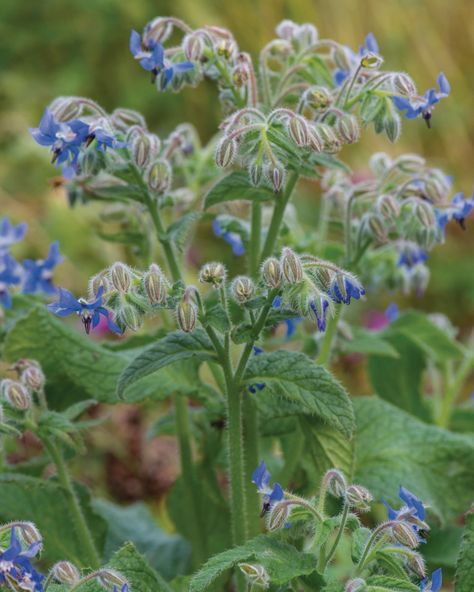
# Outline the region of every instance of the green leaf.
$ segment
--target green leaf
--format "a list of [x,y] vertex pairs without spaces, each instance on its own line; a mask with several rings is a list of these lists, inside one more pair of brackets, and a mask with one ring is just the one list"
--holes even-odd
[[381,337],[379,333],[355,328],[354,331],[354,338],[350,341],[346,342],[344,346],[344,353],[356,353],[370,355],[377,357],[383,356],[384,357],[399,358],[399,352],[389,342]]
[[262,565],[266,570],[270,578],[271,583],[275,585],[282,585],[297,577],[309,574],[315,570],[315,563],[314,556],[308,553],[302,553],[292,546],[267,536],[260,536],[243,545],[230,549],[211,558],[192,578],[189,592],[206,592],[217,578],[241,562],[254,562]]
[[422,419],[427,420],[429,416],[422,399],[421,388],[422,375],[425,367],[425,356],[418,346],[414,344],[412,339],[403,334],[386,333],[385,340],[398,354],[398,359],[370,355],[368,362],[368,369],[371,382],[377,394],[382,398]]
[[455,592],[471,592],[474,588],[474,508],[471,508],[466,517],[466,524],[463,536],[459,555],[456,568],[455,587]]
[[274,199],[275,195],[272,189],[266,186],[257,186],[252,185],[246,172],[240,171],[233,172],[217,182],[209,191],[205,197],[204,208],[207,209],[220,203],[237,200],[260,201],[266,201]]
[[145,504],[137,503],[126,507],[122,507],[104,500],[95,500],[92,507],[105,519],[109,526],[104,551],[106,561],[127,541],[133,542],[138,552],[143,554],[150,566],[157,570],[166,580],[170,580],[177,576],[186,572],[189,566],[191,550],[188,543],[179,535],[165,533],[156,523],[152,514]]
[[347,393],[340,383],[326,370],[301,353],[281,350],[252,357],[249,362],[244,379],[246,384],[265,383],[267,390],[289,402],[297,414],[309,414],[318,417],[326,424],[340,431],[350,437],[354,428],[354,418],[352,405]]
[[463,347],[458,343],[445,331],[439,327],[425,315],[414,311],[409,311],[400,316],[400,317],[390,324],[386,331],[387,334],[398,333],[404,334],[415,343],[428,355],[438,362],[443,363],[449,359],[459,359],[463,357],[464,353]]
[[462,527],[455,525],[449,525],[442,529],[435,525],[429,525],[431,526],[427,539],[426,545],[423,545],[423,556],[427,562],[432,566],[450,568],[454,570],[460,548],[463,531]]
[[229,317],[226,311],[222,305],[217,304],[207,309],[205,317],[205,321],[218,331],[222,333],[230,330],[231,326]]
[[368,577],[366,581],[368,585],[380,588],[388,591],[405,592],[420,592],[420,587],[407,580],[396,578],[390,576],[380,575],[374,575]]
[[[15,520],[25,520],[34,522],[43,536],[46,559],[51,562],[67,559],[83,566],[83,551],[82,546],[75,533],[67,494],[57,481],[37,478],[24,475],[4,473],[0,477],[0,518],[1,522],[7,522]],[[75,486],[86,521],[93,535],[100,553],[103,549],[106,530],[106,524],[98,514],[91,508],[89,495],[86,489],[76,484]]]
[[171,364],[188,360],[203,361],[216,360],[212,344],[204,331],[199,329],[190,334],[179,331],[171,333],[139,354],[123,372],[120,377],[117,388],[118,397],[123,397],[125,389],[139,380]]
[[398,490],[401,484],[414,493],[442,519],[447,520],[454,518],[470,504],[474,487],[474,443],[472,439],[437,427],[426,424],[394,406],[375,397],[359,397],[354,400],[357,427],[355,441],[355,480],[368,488],[377,499],[386,498],[392,505],[399,506]]
[[194,223],[199,220],[200,214],[195,212],[191,212],[186,214],[169,226],[166,232],[165,237],[177,246],[175,247],[181,252],[183,251],[191,229]]
[[367,542],[371,535],[371,530],[365,527],[361,527],[354,531],[352,535],[351,542],[351,556],[354,563],[358,563],[362,556],[365,547]]

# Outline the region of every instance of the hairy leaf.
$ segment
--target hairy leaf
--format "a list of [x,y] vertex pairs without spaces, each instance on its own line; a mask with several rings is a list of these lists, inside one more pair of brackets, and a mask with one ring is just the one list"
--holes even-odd
[[467,514],[465,529],[461,544],[460,552],[458,558],[456,569],[455,588],[455,592],[471,592],[474,588],[474,506]]
[[266,186],[257,186],[252,185],[246,172],[239,171],[231,173],[219,181],[210,189],[205,198],[204,207],[207,209],[220,203],[237,200],[260,201],[265,201],[274,199],[275,195],[272,189]]

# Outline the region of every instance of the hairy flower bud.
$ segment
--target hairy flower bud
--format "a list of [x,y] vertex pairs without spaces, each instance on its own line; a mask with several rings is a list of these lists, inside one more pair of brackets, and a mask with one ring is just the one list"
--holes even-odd
[[396,198],[389,194],[385,194],[380,196],[377,200],[376,204],[376,208],[380,215],[388,221],[393,224],[400,214],[400,207],[399,203]]
[[395,540],[401,544],[410,548],[415,548],[419,545],[419,541],[413,526],[401,521],[397,521],[392,527],[391,530]]
[[326,124],[320,123],[313,126],[321,139],[323,144],[324,150],[329,153],[334,153],[338,151],[341,146],[341,142],[337,136],[333,128]]
[[265,284],[269,287],[275,289],[280,287],[282,282],[283,277],[282,268],[279,260],[273,257],[270,257],[263,262],[262,269],[262,273]]
[[274,192],[279,192],[283,187],[286,176],[286,171],[281,163],[276,162],[268,166],[267,173],[267,177],[272,184]]
[[374,174],[379,177],[384,175],[390,166],[391,166],[392,162],[389,156],[385,153],[381,152],[377,152],[371,156],[369,161],[369,165]]
[[447,197],[451,188],[448,186],[439,179],[435,177],[430,177],[425,183],[425,191],[429,199],[435,204],[443,202]]
[[219,42],[216,48],[216,52],[219,57],[223,57],[224,59],[229,60],[236,55],[237,51],[237,45],[233,39],[224,39]]
[[284,501],[283,502],[279,502],[273,505],[268,519],[267,526],[268,530],[271,532],[284,528],[288,518],[290,511],[289,504]]
[[361,578],[357,578],[350,580],[346,583],[345,592],[356,592],[359,590],[363,590],[366,586],[366,581]]
[[232,164],[237,154],[238,148],[237,141],[233,138],[225,136],[218,142],[216,149],[215,160],[217,165],[224,168]]
[[350,506],[362,511],[366,511],[370,510],[370,503],[373,499],[372,494],[365,488],[359,485],[349,485],[346,490],[346,499]]
[[320,152],[324,150],[325,144],[323,138],[319,132],[317,126],[313,125],[309,125],[309,147],[316,152]]
[[303,93],[302,97],[303,105],[308,107],[316,111],[321,111],[325,110],[330,107],[334,100],[334,98],[328,90],[324,87],[316,86],[308,89]]
[[108,292],[112,289],[112,285],[105,270],[99,273],[94,276],[89,280],[88,293],[91,298],[96,298],[99,290],[102,286],[104,294]]
[[21,538],[27,546],[39,543],[41,549],[42,545],[42,537],[38,529],[34,523],[30,522],[20,522],[14,525],[18,530]]
[[377,214],[369,213],[364,216],[363,223],[363,227],[366,233],[367,234],[374,239],[379,243],[385,243],[387,239],[388,233],[386,225],[383,218]]
[[360,131],[359,126],[357,120],[354,116],[349,114],[345,114],[337,119],[335,126],[336,132],[343,142],[350,144],[357,142],[360,136]]
[[148,46],[152,45],[152,41],[158,42],[162,44],[169,38],[172,33],[173,29],[173,25],[169,18],[165,17],[155,17],[146,27],[143,39],[145,44]]
[[121,590],[124,585],[128,583],[127,579],[119,572],[112,569],[107,568],[105,569],[101,569],[96,573],[96,577],[99,583],[108,590],[112,591],[115,587]]
[[209,283],[216,287],[220,286],[224,282],[226,278],[226,271],[225,267],[222,263],[216,262],[212,262],[204,265],[200,270],[199,279],[201,283]]
[[418,200],[415,207],[415,214],[418,220],[419,220],[423,227],[428,229],[432,228],[437,224],[435,215],[432,206],[428,203],[424,201]]
[[111,115],[111,121],[113,125],[117,129],[122,132],[126,132],[130,127],[135,126],[139,126],[146,129],[146,123],[144,118],[139,112],[129,109],[121,108],[117,108]]
[[418,553],[414,552],[407,555],[407,562],[410,569],[420,578],[424,578],[426,575],[426,570],[425,563],[423,557]]
[[129,267],[123,263],[119,262],[115,262],[110,268],[109,272],[109,276],[112,284],[115,289],[120,292],[125,293],[129,291],[131,287],[132,281],[132,276],[131,271]]
[[160,305],[166,302],[168,295],[168,282],[158,266],[153,264],[147,272],[143,275],[142,282],[144,291],[149,301],[153,305]]
[[411,97],[417,94],[417,90],[415,84],[410,76],[404,73],[397,73],[392,77],[391,81],[394,91],[399,94],[406,97]]
[[269,587],[270,579],[268,574],[263,566],[259,564],[239,563],[238,566],[245,576],[251,587],[255,586],[256,587],[265,589]]
[[376,69],[380,67],[383,62],[383,58],[379,55],[371,52],[369,52],[362,56],[360,61],[360,65],[364,68],[369,69]]
[[163,159],[160,159],[151,164],[146,171],[145,178],[147,185],[152,192],[159,195],[165,193],[170,189],[172,180],[172,170],[169,162]]
[[54,114],[56,121],[66,122],[77,118],[81,115],[83,108],[81,101],[76,97],[60,97],[54,101],[50,108],[50,109]]
[[304,117],[297,115],[289,118],[287,126],[289,136],[297,146],[303,147],[309,145],[309,128],[307,120]]
[[395,143],[399,139],[401,131],[401,119],[399,114],[392,108],[386,110],[386,112],[383,118],[383,128],[390,142]]
[[38,365],[29,365],[22,371],[21,376],[21,382],[29,389],[33,391],[40,391],[44,387],[45,381],[45,377],[41,369]]
[[322,489],[326,488],[328,492],[332,494],[334,497],[341,498],[345,497],[347,488],[346,481],[344,476],[342,472],[337,469],[329,469],[325,474],[322,481]]
[[254,186],[258,186],[261,182],[263,177],[264,171],[263,167],[261,165],[252,163],[249,167],[249,177],[251,182]]
[[344,71],[350,71],[351,67],[352,67],[351,58],[347,49],[347,48],[342,45],[337,44],[333,51],[333,58],[335,63],[338,68]]
[[235,300],[240,303],[243,303],[249,300],[253,295],[255,291],[255,287],[253,281],[249,277],[243,276],[237,276],[233,281],[231,287],[232,294]]
[[416,154],[406,154],[400,156],[395,160],[393,164],[401,171],[408,174],[415,174],[420,172],[424,168],[426,160]]
[[299,256],[292,250],[288,248],[284,248],[282,251],[281,260],[282,271],[285,278],[287,282],[291,284],[295,284],[300,283],[303,279],[303,268]]
[[3,397],[13,408],[22,411],[26,411],[31,407],[32,401],[30,393],[24,385],[19,382],[8,379],[5,379],[0,382],[0,391]]
[[318,36],[318,32],[315,26],[309,23],[304,23],[296,28],[294,32],[294,39],[303,47],[308,47],[316,43]]
[[156,135],[148,133],[135,133],[131,145],[131,150],[133,162],[141,169],[144,169],[155,159],[159,152],[161,147],[161,143],[159,139]]
[[298,27],[298,25],[289,19],[285,19],[278,24],[275,30],[278,37],[286,40],[290,40],[293,38]]
[[68,561],[61,561],[52,566],[51,570],[53,578],[59,582],[67,585],[72,586],[79,582],[81,578],[81,574],[79,570],[75,565]]
[[194,62],[199,62],[204,56],[206,46],[203,35],[196,31],[185,36],[182,44],[183,50],[187,60]]
[[179,328],[183,331],[187,333],[194,331],[196,325],[197,319],[197,308],[195,304],[188,299],[183,299],[178,305],[176,311],[176,315]]

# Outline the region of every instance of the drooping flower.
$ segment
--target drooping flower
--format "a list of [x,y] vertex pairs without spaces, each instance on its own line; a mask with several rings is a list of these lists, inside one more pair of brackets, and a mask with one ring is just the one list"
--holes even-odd
[[433,572],[431,576],[431,581],[426,578],[420,582],[420,588],[421,592],[440,592],[442,585],[442,569],[438,568]]
[[463,229],[465,229],[465,219],[471,214],[474,209],[474,195],[470,198],[466,199],[463,193],[456,193],[453,197],[449,206],[443,209],[436,209],[436,216],[439,228],[444,231],[447,224],[452,219],[456,220]]
[[56,290],[52,282],[54,268],[63,261],[63,257],[59,251],[59,243],[56,241],[50,245],[48,256],[43,260],[24,260],[23,265],[25,275],[22,292],[26,294],[33,294],[41,291],[47,294],[54,294]]
[[26,232],[27,228],[27,223],[21,223],[17,225],[12,224],[6,216],[0,220],[0,255],[1,255],[7,252],[10,246],[22,240]]
[[[373,33],[367,33],[364,44],[360,46],[358,54],[348,47],[344,47],[347,59],[353,66],[360,63],[360,58],[368,54],[372,54],[379,55],[379,46]],[[337,86],[340,86],[347,78],[352,73],[350,69],[338,68],[334,74],[334,81]]]
[[[329,307],[329,301],[323,296],[318,297],[311,300],[309,304],[310,310],[314,317],[317,323],[318,328],[320,332],[324,332],[326,329],[326,319],[327,311]],[[359,298],[355,296],[352,292],[352,296],[357,299]],[[350,302],[350,295],[349,300]]]
[[429,530],[429,526],[425,523],[426,513],[423,502],[414,494],[402,486],[399,487],[399,497],[405,503],[400,509],[396,510],[391,507],[383,498],[382,501],[387,509],[388,515],[388,519],[392,521],[400,521],[409,524],[417,536],[419,542],[426,542],[421,536],[421,532]]
[[103,306],[103,300],[104,286],[99,287],[96,298],[91,303],[82,298],[76,299],[70,291],[60,288],[58,289],[59,299],[55,302],[48,305],[48,309],[59,317],[65,317],[75,313],[80,316],[87,334],[89,334],[91,328],[96,328],[102,316],[106,320],[109,330],[118,334],[124,333],[113,320],[110,311]]
[[6,550],[0,553],[0,586],[4,586],[9,589],[12,588],[34,592],[42,592],[44,576],[35,570],[31,564],[30,559],[36,556],[41,550],[42,541],[40,540],[33,543],[24,551],[13,527],[11,528],[10,545]]
[[403,112],[408,119],[413,119],[421,115],[430,128],[430,122],[434,105],[435,105],[450,94],[450,85],[445,75],[441,72],[437,79],[439,90],[429,89],[422,97],[403,97],[397,96],[391,97],[397,109]]
[[365,290],[361,284],[355,277],[345,273],[339,273],[334,276],[329,287],[328,293],[334,302],[339,303],[349,304],[352,298],[358,300],[366,293]]
[[165,58],[165,52],[163,46],[157,41],[153,39],[144,40],[137,31],[132,30],[129,44],[130,50],[135,59],[138,60],[142,68],[152,73],[152,82],[154,82],[158,75],[162,74],[163,77],[162,88],[165,89],[176,74],[178,74],[189,71],[194,67],[192,63],[188,61],[173,63]]
[[245,248],[241,237],[237,232],[224,231],[218,218],[215,218],[212,223],[212,228],[215,235],[224,239],[231,247],[233,253],[237,256],[242,256],[245,252]]
[[428,257],[428,253],[423,249],[414,243],[407,243],[403,244],[399,252],[399,256],[397,264],[400,267],[405,267],[410,269],[418,264],[427,262]]
[[269,484],[271,476],[264,461],[262,461],[252,474],[252,481],[256,486],[259,493],[263,494],[263,502],[261,516],[268,512],[275,503],[284,499],[284,492],[280,484],[274,483],[272,488]]
[[19,284],[21,281],[21,268],[12,256],[7,253],[7,254],[0,255],[0,303],[6,308],[10,308],[12,303],[9,288]]

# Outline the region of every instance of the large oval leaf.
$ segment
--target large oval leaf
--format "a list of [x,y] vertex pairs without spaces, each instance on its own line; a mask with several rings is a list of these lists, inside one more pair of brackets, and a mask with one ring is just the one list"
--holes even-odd
[[240,171],[231,173],[219,181],[210,189],[205,198],[204,204],[205,210],[220,203],[237,200],[260,201],[267,201],[275,198],[275,194],[271,188],[266,186],[255,186],[250,183],[247,173]]

